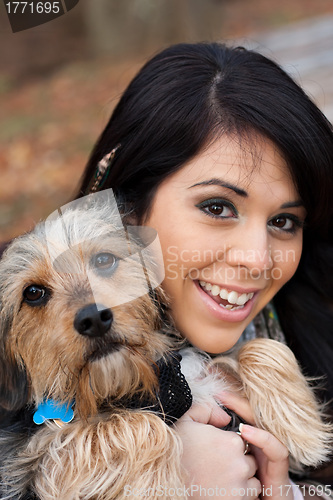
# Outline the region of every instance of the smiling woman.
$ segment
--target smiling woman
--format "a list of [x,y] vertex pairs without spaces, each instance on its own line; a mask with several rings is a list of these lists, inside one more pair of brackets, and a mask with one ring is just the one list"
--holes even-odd
[[[324,376],[326,385],[322,395],[325,400],[333,400],[333,291],[332,287],[333,245],[332,237],[333,137],[331,125],[298,85],[274,62],[253,51],[213,44],[180,44],[166,49],[147,62],[125,91],[93,151],[79,190],[78,198],[93,189],[112,188],[122,213],[131,214],[131,223],[149,225],[157,230],[163,250],[166,275],[162,285],[170,299],[170,312],[180,332],[190,343],[212,354],[226,351],[245,335],[274,337],[287,343],[293,350],[307,375]],[[260,478],[263,494],[276,499],[290,495],[287,451],[273,436],[248,426],[243,427],[242,436],[255,445],[251,454],[243,455],[244,448],[234,434],[215,428],[226,424],[224,412],[217,408],[193,408],[177,425],[183,441],[183,464],[194,484],[238,492],[234,497],[256,497],[258,493],[245,494]],[[250,423],[251,415],[244,400],[224,394],[222,401]],[[99,169],[103,157],[111,160],[103,173]],[[277,309],[280,324],[274,312],[273,302]]]
[[[270,142],[261,141],[261,169],[253,169],[253,156],[240,148],[237,138],[223,136],[190,161],[181,169],[163,181],[156,193],[146,223],[157,230],[164,251],[165,275],[164,288],[170,298],[172,314],[177,327],[191,343],[210,353],[220,353],[230,349],[237,341],[248,324],[276,294],[295,272],[301,256],[302,244],[302,230],[306,214],[285,162]],[[175,246],[180,257],[168,261],[170,243]],[[181,258],[183,251],[197,254],[195,260]]]

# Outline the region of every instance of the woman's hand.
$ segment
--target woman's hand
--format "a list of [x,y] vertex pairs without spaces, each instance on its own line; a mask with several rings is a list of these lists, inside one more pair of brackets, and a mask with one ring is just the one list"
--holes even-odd
[[[184,448],[183,459],[183,466],[187,472],[188,486],[192,485],[193,498],[200,498],[200,488],[217,488],[218,492],[215,497],[228,496],[235,498],[257,498],[259,495],[270,500],[293,500],[293,494],[288,474],[289,462],[287,449],[278,439],[268,432],[249,425],[241,425],[241,433],[243,440],[235,433],[221,430],[229,422],[230,418],[219,406],[207,407],[194,405],[178,422],[177,427],[182,439]],[[253,415],[247,400],[236,394],[225,392],[220,394],[219,398],[223,405],[233,410],[247,422],[254,424]],[[244,455],[245,446],[244,440],[251,444],[250,454]]]
[[[187,478],[186,485],[190,493],[190,498],[202,498],[206,496],[212,498],[230,497],[235,500],[243,498],[250,499],[257,499],[261,491],[260,481],[254,477],[257,467],[254,456],[244,454],[245,447],[243,439],[234,432],[223,431],[219,429],[229,423],[230,417],[217,405],[213,407],[193,405],[191,409],[177,422],[176,426],[183,443],[183,453],[182,462]],[[216,495],[211,495],[214,490]]]
[[[251,444],[250,453],[255,457],[258,468],[257,476],[260,480],[262,487],[262,491],[261,498],[269,497],[272,500],[294,499],[288,473],[289,465],[288,451],[284,445],[276,438],[268,432],[249,425],[241,425],[243,439]],[[254,425],[254,418],[248,400],[236,394],[229,392],[224,392],[219,394],[219,398],[226,407],[233,410],[245,420],[249,424]]]
[[289,479],[288,470],[289,466],[288,451],[286,447],[276,438],[268,432],[249,425],[242,425],[241,423],[240,428],[241,435],[243,439],[251,444],[251,453],[256,459],[258,466],[258,474],[262,487],[262,498],[270,497],[270,500],[279,500],[288,499],[293,500],[293,493]]

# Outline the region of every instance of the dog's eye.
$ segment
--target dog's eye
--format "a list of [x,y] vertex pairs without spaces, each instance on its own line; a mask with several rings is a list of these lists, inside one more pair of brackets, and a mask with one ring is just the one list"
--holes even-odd
[[25,301],[30,305],[41,305],[46,297],[46,289],[43,287],[39,285],[29,285],[23,292],[23,296]]
[[111,253],[107,252],[102,252],[93,256],[91,264],[92,264],[93,268],[95,268],[97,272],[101,273],[113,271],[118,262],[118,258]]

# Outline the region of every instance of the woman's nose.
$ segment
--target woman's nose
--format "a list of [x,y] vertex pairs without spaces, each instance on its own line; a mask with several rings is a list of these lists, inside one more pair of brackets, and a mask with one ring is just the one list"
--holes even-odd
[[228,247],[226,254],[226,262],[231,266],[240,266],[248,269],[251,273],[259,275],[273,267],[272,250],[270,244],[266,224],[264,228],[256,227],[243,228],[234,236],[233,240]]

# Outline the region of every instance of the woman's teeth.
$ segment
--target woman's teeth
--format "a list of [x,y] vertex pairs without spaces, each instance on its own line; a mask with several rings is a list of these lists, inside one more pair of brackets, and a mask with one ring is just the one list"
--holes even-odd
[[[219,304],[223,307],[230,309],[236,309],[243,307],[254,295],[254,293],[246,293],[240,294],[235,291],[229,291],[216,285],[203,281],[199,281],[201,287],[210,292],[211,295],[215,297],[219,296],[221,299],[225,300],[229,303],[225,305],[223,304]],[[234,307],[238,305],[240,307]]]

